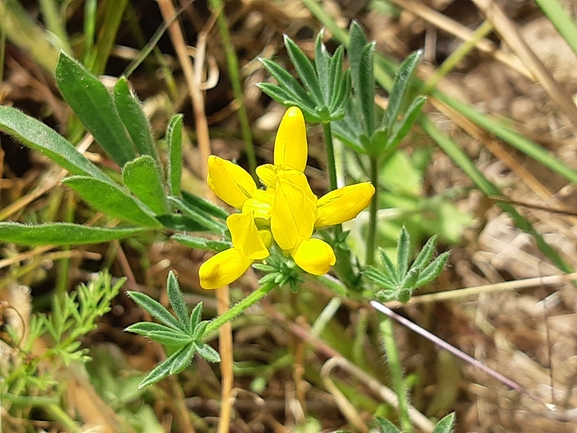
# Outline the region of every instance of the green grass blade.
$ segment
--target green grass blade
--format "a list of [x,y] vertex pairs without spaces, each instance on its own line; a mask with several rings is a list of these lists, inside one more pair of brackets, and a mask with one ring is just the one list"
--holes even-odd
[[535,2],[549,19],[577,56],[577,27],[574,20],[575,18],[570,16],[569,13],[564,10],[562,4],[557,0],[535,0]]

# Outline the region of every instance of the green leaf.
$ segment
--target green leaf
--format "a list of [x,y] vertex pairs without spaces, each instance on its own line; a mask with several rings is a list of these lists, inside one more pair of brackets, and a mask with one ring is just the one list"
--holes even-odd
[[400,433],[400,431],[396,426],[386,419],[381,417],[376,417],[375,423],[377,428],[379,429],[379,433]]
[[93,227],[68,223],[52,223],[40,225],[28,225],[11,222],[0,222],[0,241],[5,242],[10,242],[22,245],[73,245],[94,244],[129,237],[145,230],[142,228],[115,228]]
[[168,358],[164,361],[158,365],[146,376],[139,385],[138,388],[141,389],[152,384],[157,382],[166,377],[170,375],[175,368],[173,367],[176,365],[181,366],[183,354],[187,354],[193,344],[192,342],[190,345],[184,346],[174,353]]
[[99,180],[84,176],[73,176],[63,180],[62,183],[76,191],[84,200],[99,210],[110,216],[134,222],[146,227],[155,228],[160,226],[159,222],[146,210],[142,204],[137,201],[126,192],[116,185]]
[[210,230],[204,225],[199,223],[193,219],[187,216],[179,214],[165,214],[156,216],[156,218],[163,226],[172,230],[179,231],[201,232]]
[[203,307],[203,303],[199,302],[194,308],[191,313],[189,321],[189,330],[192,336],[193,334],[195,339],[197,339],[202,337],[202,335],[198,336],[194,335],[197,328],[200,322],[202,314]]
[[[267,70],[277,81],[279,86],[286,92],[288,98],[297,101],[296,105],[302,109],[301,105],[309,107],[309,109],[314,109],[315,105],[316,105],[314,100],[290,73],[284,68],[275,62],[267,59],[260,58],[260,60]],[[271,84],[269,83],[259,83],[259,88],[263,84]]]
[[397,245],[397,274],[400,279],[404,279],[406,273],[407,273],[411,248],[410,237],[405,227],[403,226],[400,233]]
[[183,116],[179,114],[172,117],[167,128],[166,135],[166,139],[169,151],[168,172],[168,182],[170,194],[177,196],[180,195],[181,188],[182,166],[182,128]]
[[191,248],[203,250],[208,250],[212,251],[219,252],[223,251],[232,247],[231,242],[213,240],[184,234],[177,233],[179,234],[174,234],[171,238],[180,243]]
[[375,132],[375,91],[374,68],[374,56],[375,44],[374,42],[367,45],[363,50],[359,59],[358,86],[355,90],[355,94],[359,101],[360,110],[364,121],[365,132],[369,137]]
[[226,225],[221,222],[220,220],[216,220],[206,213],[200,209],[189,206],[186,202],[177,197],[172,197],[168,197],[170,202],[173,206],[182,211],[182,213],[203,227],[207,230],[217,232],[222,232],[227,229]]
[[415,287],[419,287],[427,284],[431,282],[438,277],[443,270],[448,260],[450,254],[449,252],[445,252],[440,255],[424,269],[422,271],[419,275],[419,278],[415,286]]
[[404,276],[403,280],[399,286],[403,289],[410,289],[411,291],[417,287],[417,282],[419,278],[420,269],[412,267],[411,267]]
[[220,207],[205,199],[194,194],[189,193],[185,191],[182,191],[182,198],[189,208],[202,211],[210,215],[225,221],[229,214],[227,211]]
[[195,352],[197,348],[195,343],[191,342],[190,344],[180,349],[179,352],[180,352],[173,362],[170,370],[170,374],[177,374],[181,372],[188,367],[191,363]]
[[286,35],[284,37],[284,43],[290,58],[300,78],[304,85],[305,89],[307,89],[315,100],[317,108],[325,105],[324,103],[323,96],[318,79],[313,66],[311,62],[301,49]]
[[96,178],[106,182],[112,183],[112,180],[107,176],[83,155],[69,142],[55,131],[43,123],[11,107],[4,106],[0,106],[0,129],[13,137],[28,147],[38,151],[49,158],[61,167],[76,175],[84,175]]
[[388,255],[386,253],[384,249],[380,248],[379,249],[379,250],[381,261],[384,266],[386,271],[389,275],[391,279],[395,281],[396,284],[398,284],[400,279],[403,277],[397,273],[397,269],[396,269]]
[[419,253],[412,265],[413,268],[416,268],[421,270],[430,262],[433,257],[435,251],[437,235],[434,235],[428,240]]
[[104,85],[93,75],[78,62],[61,52],[55,73],[57,84],[64,98],[81,121],[112,159],[121,167],[126,163],[137,156],[131,140],[117,111],[112,97]]
[[196,346],[197,352],[201,357],[210,362],[215,363],[220,362],[221,358],[218,352],[209,345],[205,343],[198,343],[197,341]]
[[182,346],[192,342],[192,338],[191,335],[184,333],[179,330],[175,330],[166,326],[154,323],[146,322],[140,322],[126,328],[124,331],[134,333],[145,336],[163,345]]
[[350,27],[350,37],[349,46],[347,50],[348,58],[350,64],[350,68],[353,88],[356,95],[360,95],[361,91],[359,84],[359,79],[361,55],[368,42],[357,20],[353,20]]
[[155,150],[153,138],[151,132],[151,127],[140,102],[130,89],[126,77],[120,77],[117,82],[114,88],[114,102],[121,119],[126,129],[133,141],[140,155],[148,155],[158,162],[158,156]]
[[373,281],[377,286],[385,288],[391,290],[395,290],[397,287],[397,283],[392,279],[388,276],[384,274],[374,267],[370,266],[362,274],[367,277]]
[[186,333],[187,331],[187,324],[181,323],[161,304],[147,295],[140,292],[128,291],[127,293],[130,298],[141,307],[158,320],[168,326],[176,330]]
[[135,195],[156,214],[166,213],[168,210],[166,196],[161,180],[159,167],[153,158],[149,155],[145,155],[139,157],[125,165],[123,171],[123,179],[125,184],[130,190]]
[[324,36],[324,30],[321,30],[317,36],[315,44],[315,56],[314,61],[315,67],[322,93],[324,102],[327,103],[330,99],[330,89],[333,82],[330,78],[329,67],[331,61],[331,57],[322,41]]
[[194,330],[193,337],[195,341],[200,340],[203,338],[210,321],[204,320],[206,321],[201,321],[195,328]]
[[173,346],[177,346],[179,347],[188,344],[192,343],[192,338],[190,335],[180,332],[172,330],[167,330],[165,331],[155,331],[149,332],[146,336],[151,339],[163,345]]
[[407,92],[409,88],[411,79],[421,57],[422,51],[417,51],[405,59],[395,76],[393,86],[389,98],[383,121],[383,125],[385,129],[390,131],[401,111]]
[[406,111],[405,114],[401,120],[394,125],[392,132],[389,130],[389,138],[386,147],[386,151],[387,155],[392,154],[400,143],[406,136],[413,125],[419,117],[422,108],[427,99],[425,96],[417,96],[412,102]]
[[291,94],[277,85],[270,83],[258,83],[257,86],[264,92],[278,103],[287,107],[294,106],[298,106],[303,112],[305,118],[308,122],[315,123],[319,123],[322,119],[317,114],[314,108],[304,104],[295,99]]
[[179,321],[184,324],[188,324],[189,320],[187,307],[181,290],[177,281],[176,277],[171,270],[168,275],[167,282],[167,293],[169,301]]
[[156,323],[150,322],[139,322],[131,325],[124,329],[125,332],[130,332],[145,336],[152,332],[167,332],[165,331],[182,332],[179,330],[175,330],[171,327],[164,325]]
[[440,420],[435,427],[432,433],[451,433],[453,430],[454,425],[455,421],[455,413],[451,413]]

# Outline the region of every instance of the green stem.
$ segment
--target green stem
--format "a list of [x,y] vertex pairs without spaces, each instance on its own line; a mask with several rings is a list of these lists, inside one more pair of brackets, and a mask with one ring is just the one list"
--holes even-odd
[[337,177],[335,157],[334,148],[330,123],[323,123],[323,133],[324,137],[325,147],[327,158],[327,167],[329,176],[330,188],[331,191],[338,188],[337,183]]
[[58,405],[52,403],[44,407],[46,411],[52,419],[61,424],[65,431],[72,432],[77,432],[81,430],[80,426],[78,426],[74,420]]
[[408,407],[408,396],[404,381],[400,359],[394,336],[392,320],[386,316],[380,323],[380,328],[383,338],[386,353],[394,389],[398,397],[398,408],[400,416],[400,421],[403,432],[410,433],[414,431],[409,414]]
[[225,313],[210,322],[205,331],[205,336],[207,336],[218,330],[221,326],[243,312],[251,306],[263,298],[277,286],[274,282],[270,282],[263,285],[253,292],[248,296],[237,303]]
[[370,204],[369,213],[369,222],[367,239],[366,260],[366,265],[372,265],[374,261],[375,243],[377,223],[377,215],[379,199],[379,194],[378,163],[378,157],[373,155],[370,159],[370,180],[375,189],[375,193]]
[[242,87],[238,58],[233,44],[231,40],[227,22],[223,10],[223,5],[221,0],[210,0],[211,6],[218,12],[217,20],[221,39],[225,50],[229,75],[236,103],[238,107],[238,115],[247,156],[249,169],[253,177],[258,181],[256,174],[256,156],[252,137],[250,124],[244,102],[244,95]]

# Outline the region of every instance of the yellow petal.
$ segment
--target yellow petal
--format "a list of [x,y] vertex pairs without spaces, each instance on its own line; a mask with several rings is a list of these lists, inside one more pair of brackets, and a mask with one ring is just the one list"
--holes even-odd
[[290,107],[286,112],[279,126],[275,140],[274,157],[274,162],[275,166],[287,166],[301,172],[304,172],[308,154],[308,149],[306,135],[306,128],[304,118],[300,109],[296,107]]
[[238,249],[232,248],[217,254],[202,264],[199,270],[200,282],[201,287],[205,289],[216,289],[227,285],[239,278],[249,267],[254,261],[244,256]]
[[316,217],[316,197],[312,196],[313,198],[299,186],[282,178],[278,178],[274,201],[271,210],[271,230],[274,238],[278,245],[284,250],[290,250],[304,240],[309,238],[312,234]]
[[298,247],[296,251],[293,255],[293,259],[297,265],[307,272],[314,275],[321,275],[325,274],[330,270],[330,266],[334,265],[336,261],[336,258],[331,246],[322,240],[313,238],[303,241]]
[[264,230],[259,230],[258,233],[265,246],[268,248],[270,248],[272,244],[272,234],[270,230],[262,229]]
[[268,226],[271,214],[271,206],[274,199],[274,190],[270,188],[266,190],[256,190],[253,197],[245,202],[242,208],[242,213],[253,213],[253,216],[257,225],[264,225]]
[[253,260],[261,260],[269,256],[269,252],[260,236],[254,221],[252,213],[237,213],[229,216],[226,222],[231,234],[232,241],[234,248],[240,251],[247,258]]
[[271,164],[264,164],[256,167],[256,173],[259,178],[265,186],[269,187],[273,187],[276,182],[277,173],[278,167]]
[[238,209],[241,209],[245,201],[251,197],[257,189],[256,184],[251,175],[239,166],[231,162],[215,156],[210,156],[208,162],[208,177],[207,182],[212,191],[222,200],[226,203]]
[[375,191],[374,186],[369,182],[352,185],[329,192],[318,200],[317,206],[317,219],[315,224],[315,228],[324,227],[341,223],[355,218],[359,212],[368,206]]

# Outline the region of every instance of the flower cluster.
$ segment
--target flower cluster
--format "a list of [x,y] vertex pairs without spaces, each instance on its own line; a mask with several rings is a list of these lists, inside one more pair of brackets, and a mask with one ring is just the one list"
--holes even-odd
[[353,218],[368,205],[374,193],[374,186],[368,182],[349,186],[332,191],[319,199],[312,191],[304,173],[308,152],[304,116],[298,107],[290,107],[284,115],[275,139],[274,164],[261,165],[257,169],[257,174],[265,188],[260,190],[251,176],[245,170],[229,161],[213,156],[208,161],[208,185],[222,201],[242,211],[229,216],[226,222],[231,235],[233,247],[212,257],[201,266],[199,271],[201,286],[206,289],[214,289],[228,284],[240,277],[254,261],[267,258],[273,241],[286,253],[290,255],[298,266],[307,272],[317,276],[327,273],[336,260],[333,248],[323,240],[311,237],[315,229],[342,223]]

